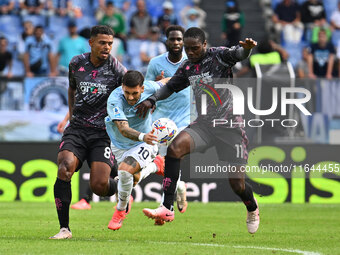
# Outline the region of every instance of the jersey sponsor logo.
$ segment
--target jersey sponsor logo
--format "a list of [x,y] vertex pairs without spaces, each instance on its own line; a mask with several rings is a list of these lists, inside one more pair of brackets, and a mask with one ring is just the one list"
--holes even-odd
[[83,67],[81,67],[77,70],[80,72],[85,72],[85,68]]
[[92,70],[91,75],[93,80],[94,79],[97,77],[98,71],[99,70]]
[[107,85],[99,83],[87,82],[80,82],[79,87],[83,95],[84,94],[88,93],[97,94],[103,94],[107,93],[108,89],[107,90]]

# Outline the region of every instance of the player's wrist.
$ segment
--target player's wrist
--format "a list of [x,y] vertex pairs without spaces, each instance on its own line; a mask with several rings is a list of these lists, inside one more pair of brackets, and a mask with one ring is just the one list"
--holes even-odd
[[138,140],[143,142],[144,140],[145,133],[140,133],[138,137]]
[[154,106],[156,102],[156,99],[153,95],[148,98],[147,99],[152,105],[153,106]]

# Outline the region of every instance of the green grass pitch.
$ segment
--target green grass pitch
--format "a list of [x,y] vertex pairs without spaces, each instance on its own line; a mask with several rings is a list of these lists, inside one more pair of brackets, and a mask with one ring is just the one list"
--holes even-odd
[[74,237],[69,240],[49,240],[48,237],[58,233],[58,223],[54,203],[1,202],[0,207],[0,254],[304,254],[308,255],[327,254],[340,254],[340,205],[284,204],[264,204],[260,205],[261,224],[259,230],[254,236],[247,233],[245,220],[246,212],[244,205],[240,203],[190,203],[187,212],[182,214],[176,211],[174,222],[168,223],[163,226],[154,226],[152,220],[146,218],[141,211],[145,207],[155,208],[159,205],[155,202],[143,203],[134,203],[131,212],[125,220],[122,228],[117,231],[108,230],[107,225],[113,214],[113,205],[108,202],[92,203],[92,209],[88,211],[78,211],[70,209],[70,226]]

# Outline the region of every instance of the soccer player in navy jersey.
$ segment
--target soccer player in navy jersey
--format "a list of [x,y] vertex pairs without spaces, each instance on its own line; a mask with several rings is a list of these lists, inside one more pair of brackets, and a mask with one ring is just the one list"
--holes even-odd
[[117,183],[114,179],[110,178],[110,173],[114,163],[114,157],[111,151],[110,144],[110,139],[106,132],[104,118],[107,114],[106,106],[108,97],[113,90],[121,85],[123,75],[126,73],[126,68],[116,59],[110,55],[114,36],[112,29],[107,26],[94,26],[91,30],[91,37],[89,41],[91,52],[82,54],[74,57],[69,64],[69,83],[68,96],[70,123],[65,130],[60,144],[57,162],[58,164],[58,173],[54,188],[55,201],[60,227],[60,232],[49,238],[54,239],[67,239],[73,237],[69,227],[69,208],[71,200],[71,179],[74,172],[80,169],[86,159],[90,169],[90,185],[93,192],[100,196],[111,196],[117,191]]
[[[258,206],[253,194],[251,186],[245,182],[245,174],[241,167],[247,163],[248,154],[247,150],[248,140],[243,128],[238,125],[232,127],[226,126],[213,126],[213,119],[223,119],[235,123],[241,123],[243,118],[239,115],[233,115],[232,95],[228,89],[221,88],[216,89],[222,99],[220,104],[215,105],[212,99],[208,97],[205,111],[208,113],[203,115],[201,101],[206,91],[205,87],[213,87],[214,78],[220,81],[232,78],[232,67],[238,62],[248,57],[252,48],[258,43],[248,37],[237,46],[232,48],[219,47],[207,49],[207,44],[204,31],[199,28],[193,27],[184,32],[184,45],[188,60],[183,62],[169,82],[153,95],[138,105],[138,114],[144,118],[150,108],[155,109],[156,102],[184,89],[191,85],[193,90],[196,102],[198,115],[197,120],[187,128],[180,132],[168,148],[165,160],[165,173],[163,181],[164,202],[158,209],[143,209],[144,214],[150,218],[167,221],[174,220],[173,202],[176,185],[179,176],[180,162],[184,155],[197,151],[202,152],[215,145],[220,162],[226,162],[237,169],[237,173],[229,176],[229,182],[234,192],[239,196],[246,206],[247,210],[247,224],[248,232],[253,233],[257,231],[260,219]],[[242,153],[238,153],[237,149],[239,149]]]

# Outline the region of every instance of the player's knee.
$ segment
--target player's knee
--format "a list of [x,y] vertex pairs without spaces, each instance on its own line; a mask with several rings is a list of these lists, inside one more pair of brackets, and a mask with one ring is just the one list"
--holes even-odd
[[245,189],[245,185],[244,180],[240,179],[229,179],[229,182],[231,187],[236,194],[241,194],[243,193]]
[[98,181],[94,182],[90,182],[90,185],[91,189],[93,192],[94,193],[99,196],[105,196],[107,194],[108,186],[108,182],[106,181]]
[[58,167],[58,178],[65,181],[70,181],[72,177],[74,171],[73,171],[72,167],[73,163],[72,160],[67,159],[63,159],[65,160],[62,160]]

